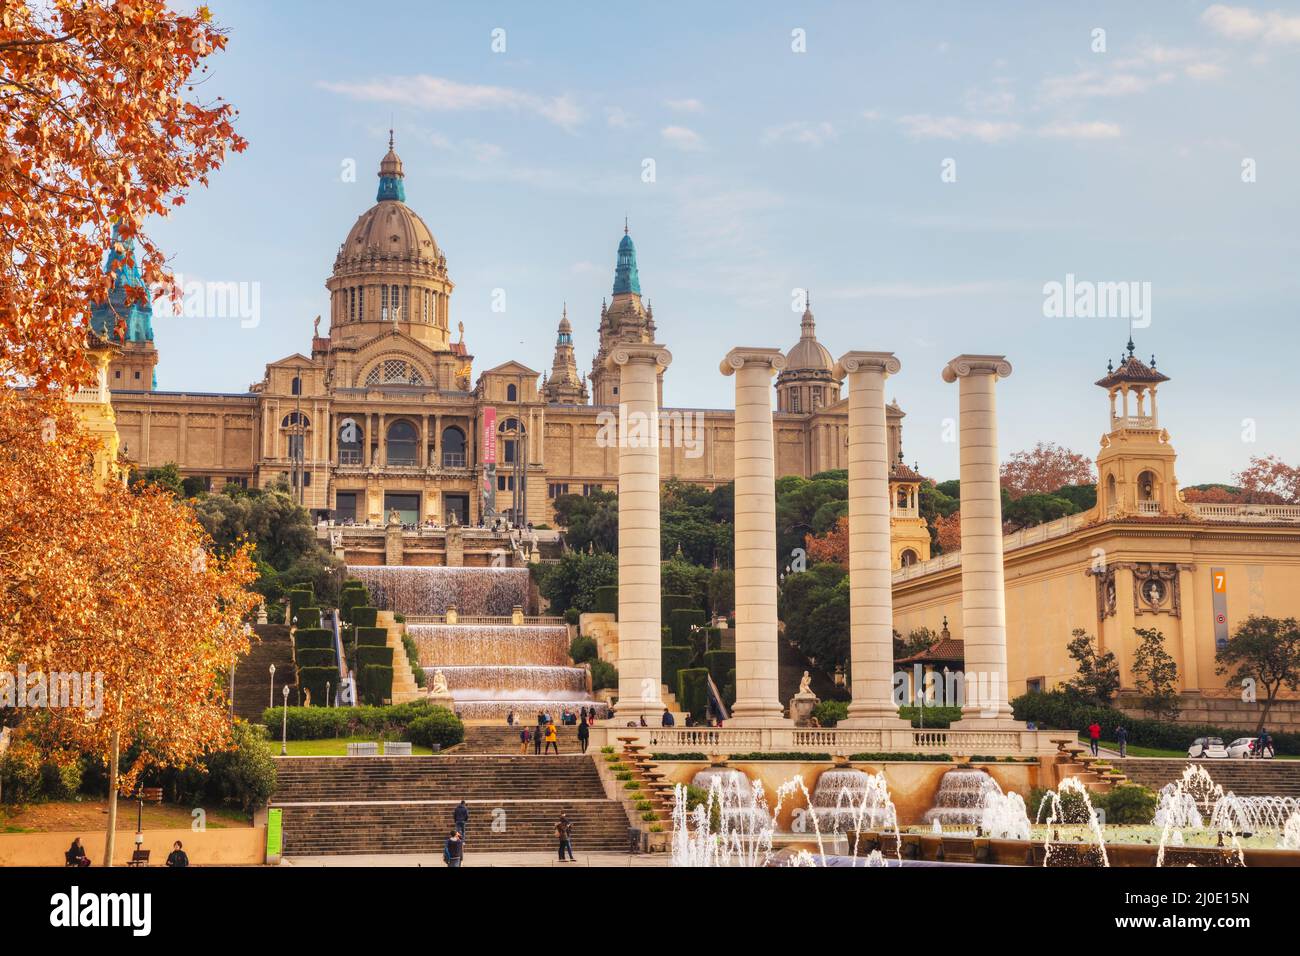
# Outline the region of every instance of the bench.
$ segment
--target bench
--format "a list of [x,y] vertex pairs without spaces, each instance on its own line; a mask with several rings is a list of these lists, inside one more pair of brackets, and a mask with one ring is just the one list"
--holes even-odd
[[377,756],[379,752],[379,746],[377,742],[349,742],[346,744],[347,752],[347,756]]
[[384,754],[387,756],[408,756],[412,755],[412,744],[408,742],[389,741],[384,744]]
[[131,859],[128,862],[128,866],[134,867],[143,866],[148,866],[151,851],[147,849],[134,849]]

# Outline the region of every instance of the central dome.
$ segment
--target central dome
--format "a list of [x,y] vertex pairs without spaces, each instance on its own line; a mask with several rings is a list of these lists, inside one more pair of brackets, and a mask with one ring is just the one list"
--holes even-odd
[[349,232],[336,260],[336,272],[340,266],[375,259],[433,269],[441,258],[441,253],[430,229],[420,216],[402,201],[393,199],[379,202],[361,215]]

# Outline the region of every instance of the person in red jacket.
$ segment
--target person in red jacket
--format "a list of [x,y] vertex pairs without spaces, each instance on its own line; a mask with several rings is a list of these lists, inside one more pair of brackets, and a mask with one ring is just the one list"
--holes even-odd
[[1090,740],[1091,752],[1093,756],[1098,756],[1098,748],[1101,729],[1098,723],[1095,721],[1089,726],[1088,731]]

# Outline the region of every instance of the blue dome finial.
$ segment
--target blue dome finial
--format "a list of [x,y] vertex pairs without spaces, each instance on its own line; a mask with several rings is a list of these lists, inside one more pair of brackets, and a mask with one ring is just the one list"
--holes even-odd
[[630,236],[627,231],[627,224],[625,219],[625,233],[619,244],[613,293],[616,295],[629,293],[639,295],[641,294],[635,248]]
[[[105,301],[91,304],[91,327],[100,337],[121,342],[153,342],[152,317],[152,304],[140,270],[133,239],[121,239],[119,227],[115,222],[112,231],[112,238],[104,268],[105,274],[113,274],[113,285]],[[128,289],[143,290],[144,296],[127,304]],[[125,325],[125,334],[119,334],[120,322]]]
[[402,162],[395,152],[393,131],[390,127],[389,150],[381,162],[379,172],[379,186],[376,199],[380,201],[388,200],[405,201],[404,181],[404,174]]

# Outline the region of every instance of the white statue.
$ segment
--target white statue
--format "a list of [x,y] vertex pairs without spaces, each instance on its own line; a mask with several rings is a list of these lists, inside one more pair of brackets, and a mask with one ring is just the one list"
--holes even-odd
[[441,669],[437,669],[433,675],[432,684],[432,696],[444,697],[450,695],[446,678]]
[[798,693],[801,696],[812,695],[811,684],[811,680],[809,672],[805,670],[800,681]]

